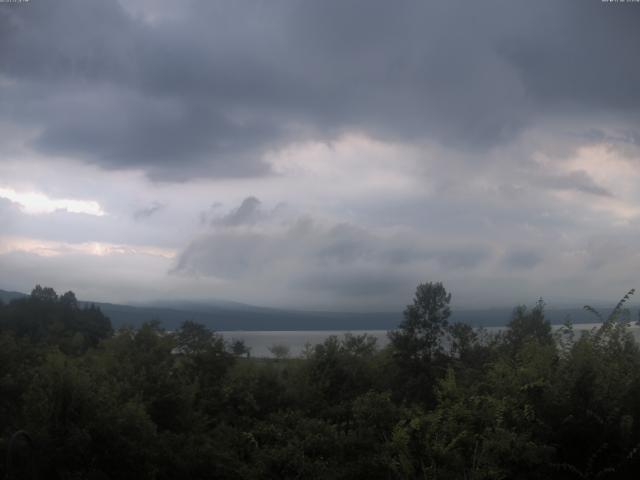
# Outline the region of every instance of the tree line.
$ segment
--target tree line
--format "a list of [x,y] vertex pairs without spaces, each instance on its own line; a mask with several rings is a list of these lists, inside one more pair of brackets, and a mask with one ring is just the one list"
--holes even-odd
[[230,342],[202,325],[186,320],[178,330],[167,333],[158,322],[113,331],[109,319],[95,306],[80,307],[72,291],[59,296],[53,289],[37,286],[29,296],[0,306],[0,452],[6,460],[0,472],[5,478],[82,479],[297,479],[619,479],[636,478],[640,465],[640,350],[631,332],[626,295],[608,316],[598,315],[599,326],[579,336],[569,322],[554,332],[545,317],[542,300],[530,308],[517,307],[505,331],[491,335],[463,324],[449,322],[451,296],[440,282],[420,284],[397,329],[389,332],[390,343],[381,349],[370,335],[333,336],[310,348],[299,358],[250,359],[242,342]]

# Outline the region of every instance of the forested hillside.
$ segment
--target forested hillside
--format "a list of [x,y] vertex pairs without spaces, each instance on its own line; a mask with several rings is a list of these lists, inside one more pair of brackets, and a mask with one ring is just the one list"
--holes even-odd
[[608,316],[593,312],[601,326],[582,336],[575,335],[569,323],[553,334],[541,301],[532,308],[517,307],[505,332],[493,336],[450,320],[450,295],[440,283],[420,284],[399,328],[389,333],[390,345],[380,350],[368,335],[332,337],[320,345],[310,346],[302,358],[254,359],[241,343],[232,343],[198,323],[187,322],[170,334],[152,321],[137,329],[112,330],[109,319],[95,306],[79,306],[72,292],[59,296],[52,289],[36,287],[30,296],[0,306],[0,456],[8,458],[1,474],[10,478],[75,479],[211,479],[517,479],[636,478],[640,463],[640,350],[629,331],[630,317],[624,308],[627,295]]

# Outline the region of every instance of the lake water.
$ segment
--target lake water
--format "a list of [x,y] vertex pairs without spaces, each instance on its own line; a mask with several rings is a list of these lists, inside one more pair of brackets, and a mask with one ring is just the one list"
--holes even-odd
[[[300,356],[307,344],[315,345],[324,342],[329,336],[334,335],[341,337],[348,332],[357,335],[367,334],[376,338],[378,347],[385,347],[389,342],[386,330],[362,330],[358,331],[337,330],[333,331],[229,331],[217,332],[223,335],[226,340],[243,340],[251,350],[251,357],[272,357],[269,348],[275,345],[283,345],[289,348],[290,356]],[[583,323],[573,325],[576,334],[590,330],[599,326],[601,324]],[[637,340],[640,340],[640,326],[631,324],[630,328]],[[497,333],[505,327],[488,327],[484,329],[489,333]],[[553,325],[554,329],[559,329],[560,325]]]
[[251,348],[251,356],[256,357],[273,357],[268,349],[274,345],[283,345],[289,348],[290,356],[299,356],[304,350],[306,344],[316,345],[325,341],[329,336],[334,335],[341,337],[347,333],[351,333],[355,335],[361,335],[365,333],[376,338],[378,347],[383,347],[388,343],[387,330],[351,331],[340,330],[338,331],[235,331],[217,332],[223,335],[226,340],[243,340],[247,346]]

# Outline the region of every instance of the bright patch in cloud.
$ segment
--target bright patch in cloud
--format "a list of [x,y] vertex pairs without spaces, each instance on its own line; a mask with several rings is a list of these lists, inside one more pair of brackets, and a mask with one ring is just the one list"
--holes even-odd
[[51,213],[60,210],[65,210],[72,213],[82,213],[90,215],[101,216],[106,215],[98,202],[85,200],[63,199],[59,199],[51,198],[44,194],[37,192],[19,192],[9,188],[0,188],[0,197],[8,199],[20,205],[24,212],[30,214],[36,214]]
[[151,246],[122,245],[100,242],[69,243],[19,237],[0,237],[0,255],[16,252],[30,253],[43,257],[50,257],[71,254],[77,254],[98,256],[119,255],[143,255],[161,257],[168,259],[174,258],[177,254],[174,250]]

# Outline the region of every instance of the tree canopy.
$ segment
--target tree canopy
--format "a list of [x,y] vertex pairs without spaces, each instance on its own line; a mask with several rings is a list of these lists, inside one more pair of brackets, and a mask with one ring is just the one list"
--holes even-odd
[[0,305],[0,456],[11,460],[0,466],[0,474],[6,478],[195,479],[354,479],[512,479],[636,479],[640,461],[640,353],[624,303],[591,330],[579,336],[570,323],[554,331],[545,318],[543,302],[516,308],[508,327],[493,336],[463,324],[449,324],[451,296],[440,282],[420,284],[399,328],[391,332],[389,345],[381,349],[370,335],[329,336],[323,343],[309,346],[301,358],[280,352],[275,359],[248,357],[247,346],[187,319],[177,331],[167,331],[153,320],[136,329],[124,328],[113,333],[108,319],[96,307],[79,303],[71,291],[59,296],[51,288],[36,287],[30,297]]

